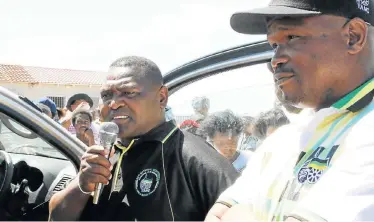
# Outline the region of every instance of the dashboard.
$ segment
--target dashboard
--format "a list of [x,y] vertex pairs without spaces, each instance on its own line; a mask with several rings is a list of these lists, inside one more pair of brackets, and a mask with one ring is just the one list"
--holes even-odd
[[40,170],[43,174],[43,178],[42,185],[35,191],[30,193],[29,199],[29,203],[39,204],[45,201],[48,201],[53,194],[58,191],[62,190],[76,175],[76,171],[73,165],[70,161],[58,159],[43,157],[32,155],[16,154],[10,153],[14,166],[21,161],[26,162],[28,166],[33,167]]
[[[29,181],[26,189],[28,194],[27,199],[26,214],[35,214],[36,218],[44,218],[48,217],[48,203],[53,194],[65,188],[75,176],[77,172],[73,164],[68,160],[59,159],[40,156],[10,153],[9,154],[13,162],[14,172],[11,186],[12,194],[9,194],[7,200],[9,206],[5,206],[5,209],[10,209],[14,205],[9,203],[16,201],[21,202],[14,191],[19,187],[19,182],[25,179]],[[12,209],[7,212],[13,212],[13,210],[19,211],[19,209]],[[14,213],[10,213],[11,218],[14,218]],[[34,213],[34,209],[37,209]]]

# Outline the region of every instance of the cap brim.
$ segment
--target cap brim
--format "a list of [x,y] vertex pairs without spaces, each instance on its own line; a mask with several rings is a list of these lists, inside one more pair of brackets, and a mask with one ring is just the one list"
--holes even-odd
[[281,17],[285,16],[290,17],[298,17],[311,16],[321,14],[321,12],[315,11],[311,11],[300,9],[282,6],[267,6],[269,7],[255,9],[245,12],[238,12],[232,15],[230,22],[232,28],[237,32],[245,34],[267,34],[267,23],[266,18]]

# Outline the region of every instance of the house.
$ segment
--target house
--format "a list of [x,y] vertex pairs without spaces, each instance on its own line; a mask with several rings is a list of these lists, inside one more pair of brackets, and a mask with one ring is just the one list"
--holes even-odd
[[86,93],[94,100],[94,107],[96,107],[99,99],[100,88],[105,79],[107,72],[102,72],[81,70],[61,69],[29,66],[13,65],[8,65],[0,64],[0,85],[19,95],[24,96],[34,101],[46,96],[52,99],[58,107],[64,107],[68,99],[73,95],[77,93]]

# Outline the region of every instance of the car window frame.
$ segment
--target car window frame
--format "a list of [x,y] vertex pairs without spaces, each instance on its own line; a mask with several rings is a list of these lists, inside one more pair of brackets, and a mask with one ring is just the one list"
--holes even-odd
[[84,153],[87,146],[73,136],[64,128],[59,124],[33,107],[29,105],[24,97],[18,96],[4,87],[0,87],[0,111],[29,130],[35,133],[52,146],[56,148],[71,161],[77,172],[80,164],[80,158]]
[[208,77],[216,75],[231,70],[263,63],[269,62],[274,54],[274,51],[267,41],[262,41],[246,44],[214,53],[200,58],[185,64],[169,72],[164,75],[164,85],[168,88],[170,96],[181,89],[190,84]]

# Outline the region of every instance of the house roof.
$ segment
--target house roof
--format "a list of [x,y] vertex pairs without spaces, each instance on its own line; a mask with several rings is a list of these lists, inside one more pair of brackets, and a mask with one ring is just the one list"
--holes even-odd
[[75,85],[101,85],[105,80],[107,74],[106,72],[88,71],[82,70],[60,69],[54,68],[36,67],[30,66],[12,65],[8,65],[0,64],[0,82],[22,83],[45,84]]

